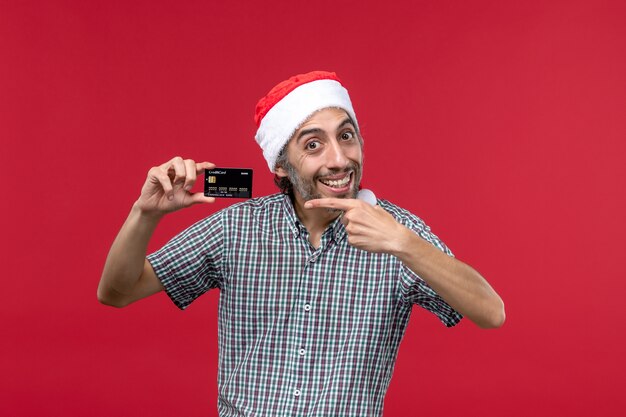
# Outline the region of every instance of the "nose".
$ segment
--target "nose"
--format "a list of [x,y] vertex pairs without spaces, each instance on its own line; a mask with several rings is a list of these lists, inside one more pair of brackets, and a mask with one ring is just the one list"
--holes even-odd
[[328,144],[326,152],[326,162],[327,168],[332,169],[341,169],[345,168],[348,164],[348,159],[346,156],[345,151],[342,147],[337,140],[331,140]]

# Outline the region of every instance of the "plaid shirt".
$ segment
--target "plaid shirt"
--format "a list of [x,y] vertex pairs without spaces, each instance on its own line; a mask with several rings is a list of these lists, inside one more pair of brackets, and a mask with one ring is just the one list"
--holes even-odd
[[[277,194],[233,205],[193,225],[148,258],[171,300],[183,310],[197,297],[212,288],[220,288],[219,313],[219,336],[218,407],[220,416],[378,416],[382,414],[384,396],[391,378],[400,343],[414,303],[436,314],[445,325],[453,326],[462,318],[414,273],[392,255],[365,252],[349,245],[343,224],[337,218],[324,232],[318,250],[309,243],[309,233],[299,221],[288,196]],[[378,200],[379,205],[420,236],[451,256],[451,252],[418,217],[384,200]]]

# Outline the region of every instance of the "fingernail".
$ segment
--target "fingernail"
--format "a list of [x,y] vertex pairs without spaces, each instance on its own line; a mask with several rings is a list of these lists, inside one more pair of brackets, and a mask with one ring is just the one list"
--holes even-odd
[[168,194],[168,200],[173,200],[174,196],[170,194],[169,196]]
[[188,185],[183,188],[187,191],[191,190],[192,186],[190,185]]

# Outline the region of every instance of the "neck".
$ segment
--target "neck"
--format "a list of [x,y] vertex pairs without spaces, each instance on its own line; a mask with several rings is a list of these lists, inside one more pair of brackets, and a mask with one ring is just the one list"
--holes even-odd
[[340,211],[328,210],[327,208],[305,209],[304,206],[305,201],[298,192],[294,191],[291,198],[296,214],[299,219],[308,231],[311,236],[311,242],[315,247],[319,246],[314,242],[319,242],[319,239],[330,223],[336,219],[341,213]]

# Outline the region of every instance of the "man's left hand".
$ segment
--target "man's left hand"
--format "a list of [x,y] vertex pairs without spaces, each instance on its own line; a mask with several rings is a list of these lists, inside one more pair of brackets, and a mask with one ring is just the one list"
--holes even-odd
[[396,221],[393,216],[379,206],[374,206],[357,199],[322,198],[307,201],[304,205],[305,209],[324,208],[338,209],[344,211],[341,221],[344,225],[348,236],[348,242],[353,246],[369,252],[393,254],[400,250],[407,233],[411,231]]

